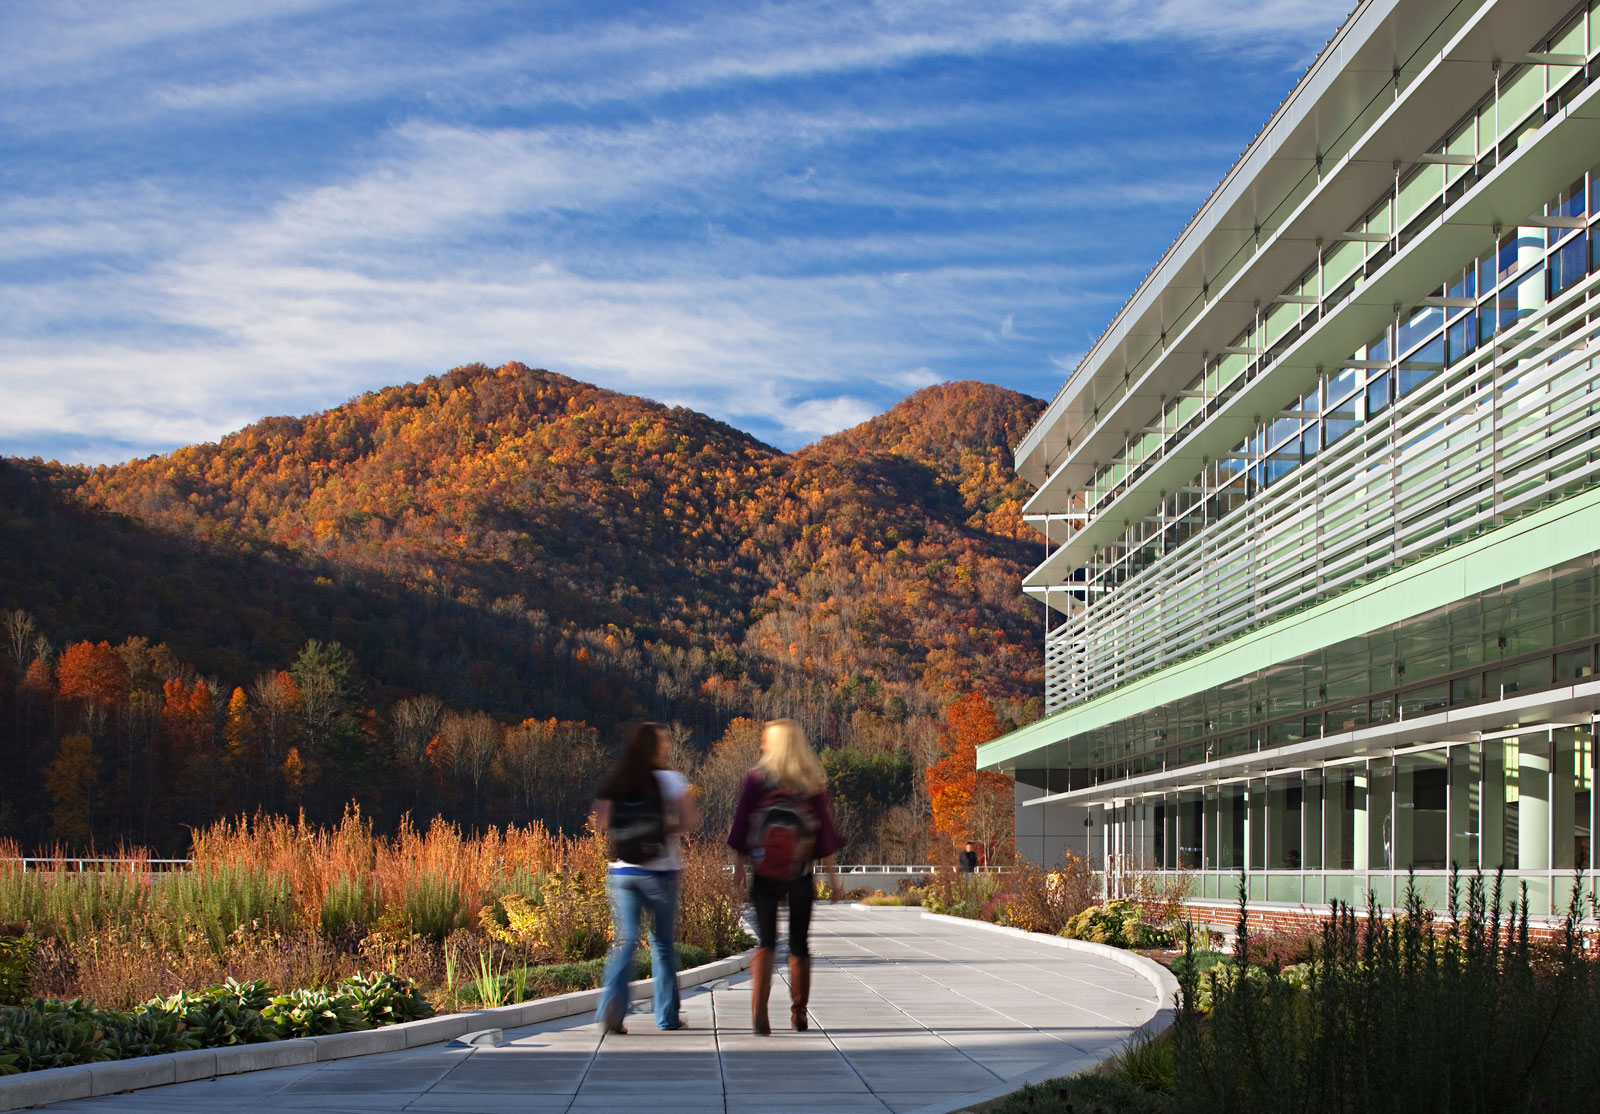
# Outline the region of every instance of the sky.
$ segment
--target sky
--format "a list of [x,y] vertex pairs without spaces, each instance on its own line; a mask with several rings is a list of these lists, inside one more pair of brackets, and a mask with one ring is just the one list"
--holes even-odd
[[6,0],[0,15],[0,455],[107,464],[217,438],[268,415],[309,413],[464,364],[514,361],[710,414],[786,450],[862,421],[924,385],[970,377],[1049,398],[1338,28],[1352,0],[859,0],[855,2],[432,0],[421,4],[327,0]]

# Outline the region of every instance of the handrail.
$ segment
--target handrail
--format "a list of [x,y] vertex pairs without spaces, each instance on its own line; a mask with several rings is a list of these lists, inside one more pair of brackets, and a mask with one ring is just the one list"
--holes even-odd
[[93,867],[103,873],[105,867],[126,868],[131,871],[165,870],[186,868],[192,865],[192,859],[143,858],[129,857],[115,858],[93,857],[9,857],[0,859],[0,864],[21,864],[21,872],[86,872]]
[[[847,865],[841,864],[835,868],[841,874],[865,874],[872,873],[917,875],[935,873],[943,868],[935,864],[853,864]],[[1008,873],[1012,868],[1005,866],[986,866],[976,867],[976,873]]]

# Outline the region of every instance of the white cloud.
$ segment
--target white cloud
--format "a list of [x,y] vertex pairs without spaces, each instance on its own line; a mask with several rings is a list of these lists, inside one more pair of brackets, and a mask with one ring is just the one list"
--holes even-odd
[[[768,5],[516,31],[472,47],[415,34],[430,15],[336,3],[288,0],[236,9],[172,1],[115,8],[74,35],[76,8],[0,13],[0,37],[22,45],[26,63],[0,72],[0,119],[46,146],[0,198],[0,316],[0,453],[72,437],[86,456],[214,438],[268,413],[312,411],[370,389],[473,361],[517,360],[711,412],[789,446],[869,417],[899,394],[990,365],[997,342],[1047,368],[1065,313],[1113,309],[1153,260],[1112,249],[1109,213],[1193,208],[1240,144],[1204,137],[1080,134],[1110,103],[1103,95],[1060,94],[1047,107],[1060,133],[991,144],[978,155],[943,136],[1004,132],[1038,113],[1038,104],[921,97],[898,81],[868,81],[874,96],[761,96],[762,82],[894,67],[912,60],[1089,41],[1188,40],[1208,49],[1330,31],[1341,4],[1210,2],[911,3]],[[82,182],[55,165],[61,152],[91,164],[96,150],[75,135],[151,126],[203,145],[292,104],[365,105],[404,92],[392,114],[304,170],[288,148],[282,176],[193,182],[154,152],[130,175]]]

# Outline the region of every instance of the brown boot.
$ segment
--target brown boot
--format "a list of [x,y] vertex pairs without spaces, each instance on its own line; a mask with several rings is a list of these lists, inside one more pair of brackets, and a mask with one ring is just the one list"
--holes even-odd
[[788,960],[791,1000],[791,1026],[796,1031],[805,1032],[808,1028],[808,1016],[807,1011],[811,977],[811,960],[809,956],[803,957],[790,955]]
[[768,1005],[774,957],[772,948],[757,948],[753,953],[750,967],[751,987],[752,1028],[757,1035],[770,1035],[771,1029],[768,1014]]

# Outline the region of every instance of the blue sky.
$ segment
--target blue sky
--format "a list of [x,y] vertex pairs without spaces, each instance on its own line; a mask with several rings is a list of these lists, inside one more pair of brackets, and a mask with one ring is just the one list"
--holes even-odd
[[469,362],[520,362],[706,412],[787,449],[865,419],[922,385],[973,377],[1048,398],[1261,126],[1343,18],[1350,0],[1094,0],[837,3],[569,3],[100,0],[16,0],[0,13],[0,454],[108,463],[218,437],[269,414],[306,413]]

